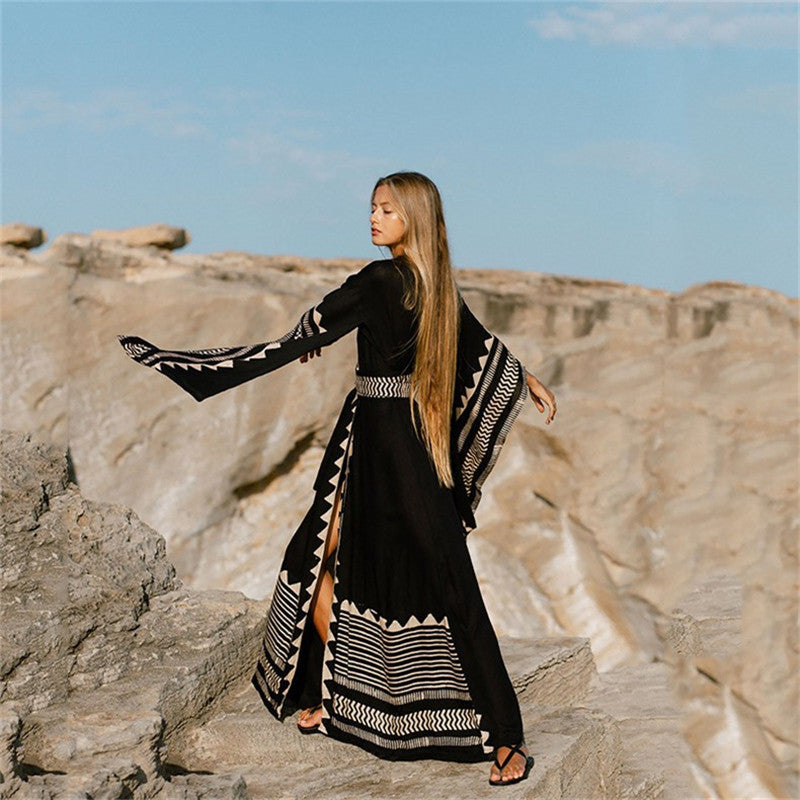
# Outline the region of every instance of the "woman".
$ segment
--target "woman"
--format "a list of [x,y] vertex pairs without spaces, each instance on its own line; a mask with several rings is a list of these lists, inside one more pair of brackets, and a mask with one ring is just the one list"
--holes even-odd
[[440,758],[467,762],[492,758],[490,785],[507,785],[527,778],[533,762],[524,744],[520,709],[486,611],[466,546],[483,485],[524,402],[525,386],[548,424],[557,412],[554,397],[472,314],[457,289],[451,267],[441,199],[435,185],[421,173],[399,172],[380,179],[372,192],[372,243],[390,248],[392,258],[368,264],[303,314],[296,326],[280,339],[249,346],[189,351],[165,351],[138,337],[119,337],[124,348],[136,360],[167,375],[199,401],[298,359],[304,362],[353,329],[359,330],[355,388],[347,395],[315,481],[312,505],[287,547],[273,593],[253,682],[268,710],[279,720],[301,708],[297,727],[304,733],[318,732],[357,745],[386,759]]

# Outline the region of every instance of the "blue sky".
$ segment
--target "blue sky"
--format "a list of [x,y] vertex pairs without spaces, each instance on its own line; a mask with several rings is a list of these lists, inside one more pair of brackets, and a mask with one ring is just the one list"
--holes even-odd
[[2,3],[3,219],[42,225],[50,234],[165,222],[189,229],[194,253],[234,250],[319,257],[381,258],[388,254],[369,243],[369,194],[377,177],[401,169],[421,170],[436,181],[443,195],[453,257],[457,266],[519,269],[621,281],[674,291],[708,280],[735,280],[797,295],[797,11],[794,3],[250,2]]

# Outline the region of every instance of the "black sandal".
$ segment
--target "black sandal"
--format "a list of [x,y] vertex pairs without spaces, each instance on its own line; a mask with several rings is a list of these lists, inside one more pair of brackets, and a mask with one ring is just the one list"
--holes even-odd
[[[317,732],[319,728],[319,722],[315,725],[311,726],[302,726],[298,720],[297,725],[298,730],[303,734],[312,734]],[[320,703],[312,708],[307,709],[309,716],[322,708],[322,703]]]
[[[534,757],[529,754],[526,758],[525,770],[521,776],[506,781],[502,780],[496,781],[489,780],[489,786],[502,786],[516,784],[528,778],[530,771],[534,764]],[[502,764],[498,762],[497,757],[498,749],[495,749],[495,756],[494,763],[498,768],[502,777],[502,771],[508,764],[515,753],[519,753],[522,755],[521,749],[524,745],[524,741],[512,747],[511,747]]]

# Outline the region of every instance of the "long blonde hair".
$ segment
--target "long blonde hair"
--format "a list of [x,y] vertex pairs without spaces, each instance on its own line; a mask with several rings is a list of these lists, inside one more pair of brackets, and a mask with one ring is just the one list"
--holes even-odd
[[394,201],[397,213],[405,225],[402,256],[410,266],[413,280],[404,293],[403,301],[406,308],[414,311],[417,322],[416,359],[411,379],[410,398],[412,424],[417,435],[426,447],[440,485],[451,488],[454,484],[450,456],[451,415],[456,376],[456,362],[460,315],[458,291],[452,271],[441,197],[435,184],[428,177],[416,172],[398,172],[378,179],[372,193],[372,198],[380,185],[387,187]]

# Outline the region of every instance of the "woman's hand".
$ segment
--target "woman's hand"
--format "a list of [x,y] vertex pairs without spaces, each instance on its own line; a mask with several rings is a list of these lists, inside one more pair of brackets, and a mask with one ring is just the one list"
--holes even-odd
[[301,363],[305,363],[316,355],[317,357],[321,356],[321,348],[317,348],[314,350],[312,350],[305,354],[301,355],[299,359]]
[[526,381],[532,399],[537,408],[540,412],[544,413],[546,406],[549,411],[545,421],[548,425],[555,416],[557,408],[555,398],[552,392],[547,389],[537,378],[530,373],[526,371]]

